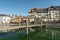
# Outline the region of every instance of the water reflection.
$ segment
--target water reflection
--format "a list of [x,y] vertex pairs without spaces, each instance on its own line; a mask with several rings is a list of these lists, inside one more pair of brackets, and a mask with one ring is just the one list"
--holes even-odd
[[[0,33],[0,37],[2,37],[2,36],[10,35],[6,37],[10,37],[11,36],[13,38],[13,35],[14,37],[17,37],[17,39],[21,40],[22,39],[22,40],[30,40],[30,39],[33,40],[33,39],[36,40],[36,39],[41,39],[41,40],[44,39],[44,40],[60,40],[60,29],[59,28],[43,28],[41,29],[41,28],[35,28],[35,31],[31,33],[29,30],[29,35],[26,36],[26,30],[25,29],[23,29],[15,33],[11,31],[4,34],[3,33]],[[14,36],[14,34],[16,35],[17,34],[18,36]],[[12,36],[11,35],[12,35]],[[23,37],[22,37],[23,36]],[[15,39],[15,38],[14,38]],[[23,38],[24,38],[24,39]]]
[[[42,36],[44,36],[44,35],[48,37],[50,38],[48,39],[55,40],[60,40],[60,32],[59,28],[47,28],[43,30],[41,31],[43,31]],[[59,30],[59,31],[58,32],[58,30]]]

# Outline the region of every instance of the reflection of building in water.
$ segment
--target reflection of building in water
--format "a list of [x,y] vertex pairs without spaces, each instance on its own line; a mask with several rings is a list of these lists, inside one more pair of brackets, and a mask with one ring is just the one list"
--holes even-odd
[[9,23],[11,19],[11,16],[4,14],[0,14],[0,23]]

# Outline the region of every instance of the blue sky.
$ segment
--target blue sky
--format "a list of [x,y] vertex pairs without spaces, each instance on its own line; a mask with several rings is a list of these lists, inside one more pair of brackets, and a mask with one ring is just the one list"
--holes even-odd
[[15,16],[15,14],[24,16],[28,15],[28,11],[32,8],[45,8],[51,6],[51,5],[56,6],[60,6],[60,0],[0,0],[0,14],[10,14],[10,15],[14,14]]

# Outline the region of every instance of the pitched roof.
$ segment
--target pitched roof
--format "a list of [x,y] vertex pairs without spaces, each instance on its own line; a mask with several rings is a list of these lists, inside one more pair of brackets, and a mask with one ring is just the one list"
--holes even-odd
[[0,16],[9,16],[10,18],[10,15],[2,14],[0,14]]
[[47,8],[42,8],[44,9],[40,9],[36,12],[42,13],[46,13],[47,12]]
[[47,8],[49,9],[52,10],[50,9],[55,10],[60,10],[60,6],[51,6]]
[[45,13],[49,10],[60,10],[60,6],[51,6],[47,8],[37,9],[39,8],[31,8],[29,12],[29,13],[33,12],[44,13]]
[[36,8],[35,9],[31,9],[29,13],[34,12],[40,13],[44,13],[47,12],[47,8],[40,9]]

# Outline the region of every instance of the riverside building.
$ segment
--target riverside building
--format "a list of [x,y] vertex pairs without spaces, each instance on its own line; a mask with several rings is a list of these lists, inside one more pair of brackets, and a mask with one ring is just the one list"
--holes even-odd
[[40,8],[31,8],[29,12],[27,13],[29,13],[29,17],[36,18],[34,19],[39,18],[40,21],[42,19],[44,22],[49,21],[59,21],[60,19],[60,6],[51,6],[47,8],[38,9]]

